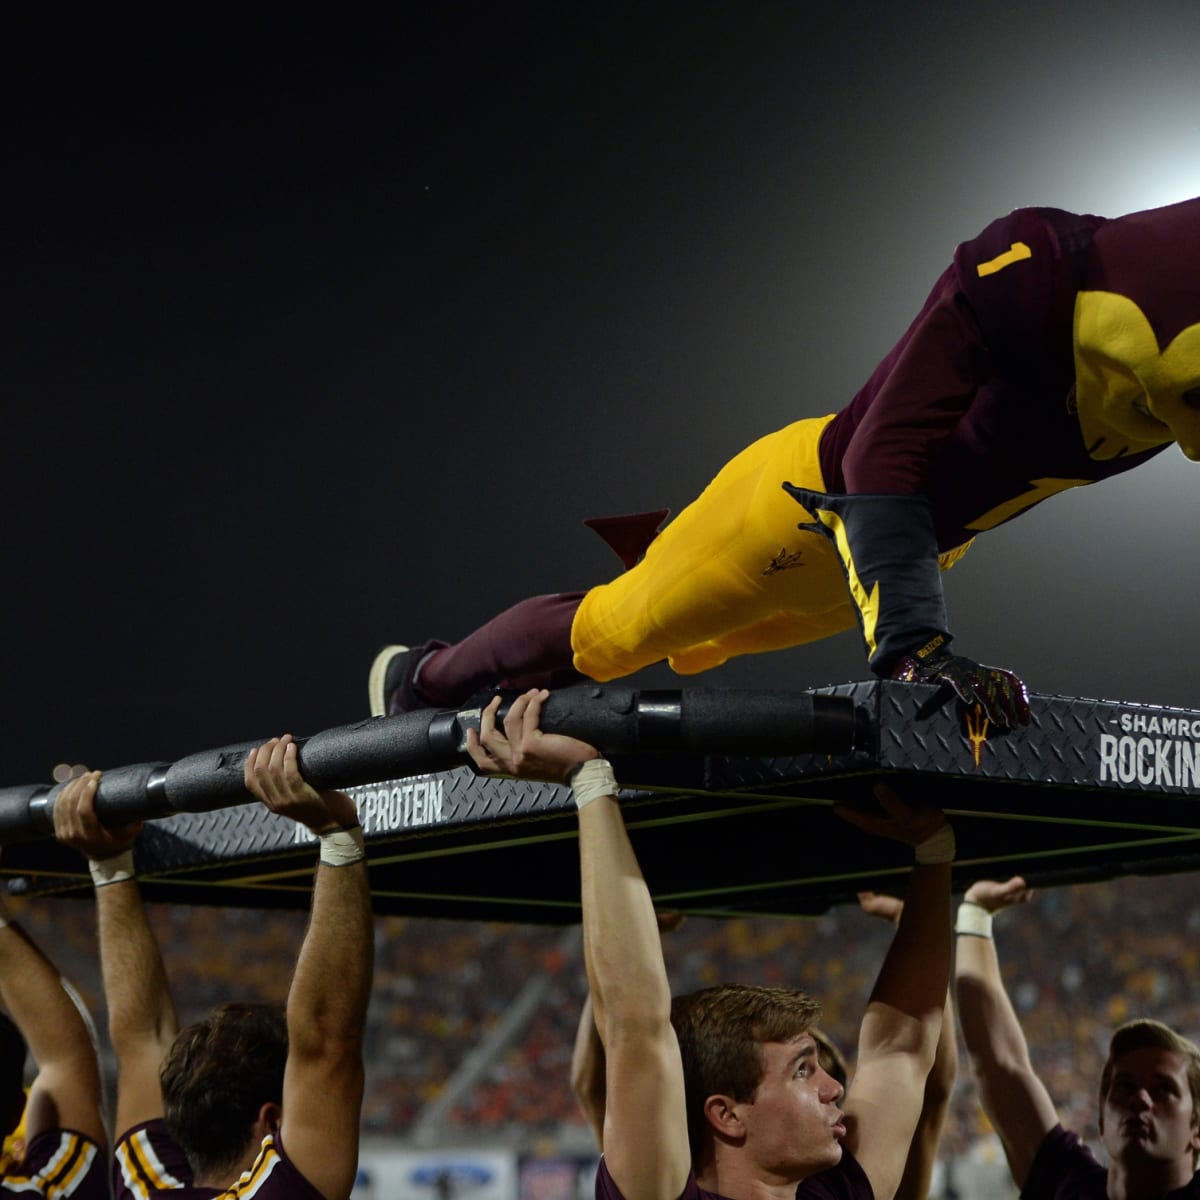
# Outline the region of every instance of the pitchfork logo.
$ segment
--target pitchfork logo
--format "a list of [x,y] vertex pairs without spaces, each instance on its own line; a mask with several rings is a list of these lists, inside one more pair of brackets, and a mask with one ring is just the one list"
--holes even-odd
[[770,576],[785,570],[804,566],[802,559],[802,551],[788,552],[785,545],[777,554],[773,556],[762,573],[763,576]]
[[989,721],[980,704],[977,703],[965,713],[966,736],[971,746],[976,769],[980,768],[982,752],[987,740]]

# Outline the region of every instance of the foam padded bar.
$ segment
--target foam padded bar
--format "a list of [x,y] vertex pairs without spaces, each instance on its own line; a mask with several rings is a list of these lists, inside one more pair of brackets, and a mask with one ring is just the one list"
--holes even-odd
[[[732,754],[846,753],[870,733],[851,698],[802,692],[736,691],[711,689],[641,692],[630,688],[584,685],[552,693],[543,705],[542,728],[587,740],[608,754],[626,756],[666,751]],[[465,730],[479,727],[482,709],[478,705],[455,712],[431,710],[363,720],[297,740],[302,772],[316,788],[349,788],[379,780],[449,770],[465,764]],[[150,763],[104,770],[95,805],[102,823],[112,825],[188,812],[205,812],[253,802],[243,783],[243,764],[252,749],[266,739],[257,739],[192,754],[172,764]],[[0,788],[0,845],[53,836],[53,801],[64,785]],[[514,697],[504,696],[498,719],[502,721]]]

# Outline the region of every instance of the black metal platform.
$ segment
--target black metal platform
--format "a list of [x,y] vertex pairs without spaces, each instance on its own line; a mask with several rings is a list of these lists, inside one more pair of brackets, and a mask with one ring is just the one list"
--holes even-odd
[[[957,884],[1021,873],[1040,885],[1189,870],[1200,866],[1200,711],[1034,695],[1032,726],[1015,731],[998,730],[935,688],[875,681],[819,690],[853,702],[859,731],[852,751],[754,758],[672,752],[615,758],[628,825],[656,901],[662,908],[700,914],[816,914],[864,889],[902,889],[912,851],[862,834],[830,812],[835,803],[871,803],[871,784],[885,779],[909,802],[942,805],[951,815],[958,839]],[[566,924],[579,920],[576,820],[569,794],[559,787],[482,779],[460,768],[353,787],[368,842],[375,910],[380,913]],[[147,824],[136,853],[145,896],[156,901],[252,907],[307,907],[315,852],[291,824],[251,804],[213,811],[182,813]],[[91,894],[83,861],[48,840],[6,846],[0,865],[11,889],[70,895]]]

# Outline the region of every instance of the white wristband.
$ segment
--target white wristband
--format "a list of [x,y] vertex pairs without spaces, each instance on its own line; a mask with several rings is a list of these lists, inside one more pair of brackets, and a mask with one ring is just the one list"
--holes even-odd
[[963,901],[958,908],[955,926],[955,934],[993,939],[993,913],[974,902]]
[[916,846],[915,853],[916,862],[920,865],[933,865],[953,862],[956,850],[955,836],[952,827],[948,824],[944,824],[925,840]]
[[348,865],[362,861],[365,857],[365,845],[363,831],[361,825],[350,828],[338,828],[319,835],[320,843],[320,862],[326,865],[337,867]]
[[575,769],[570,778],[573,795],[577,808],[581,809],[595,799],[602,796],[616,797],[620,793],[611,765],[606,759],[596,758],[585,762]]
[[135,878],[133,849],[130,849],[104,860],[91,860],[88,865],[96,888]]

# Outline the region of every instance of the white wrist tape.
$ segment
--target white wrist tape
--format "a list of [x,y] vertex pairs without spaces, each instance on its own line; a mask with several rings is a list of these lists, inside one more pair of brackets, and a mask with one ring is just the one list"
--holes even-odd
[[602,796],[616,797],[619,793],[619,787],[616,781],[611,764],[603,758],[596,758],[585,762],[575,769],[570,779],[574,800],[579,810],[595,799]]
[[946,823],[915,848],[915,859],[919,865],[933,865],[953,862],[956,850],[955,836],[952,828]]
[[133,849],[131,848],[119,854],[104,860],[93,860],[89,862],[90,872],[96,888],[135,878]]
[[320,862],[326,865],[337,867],[356,863],[365,859],[365,845],[363,831],[360,825],[350,828],[339,828],[319,835],[320,845]]
[[993,939],[993,913],[974,902],[963,901],[958,908],[955,926],[956,934]]

